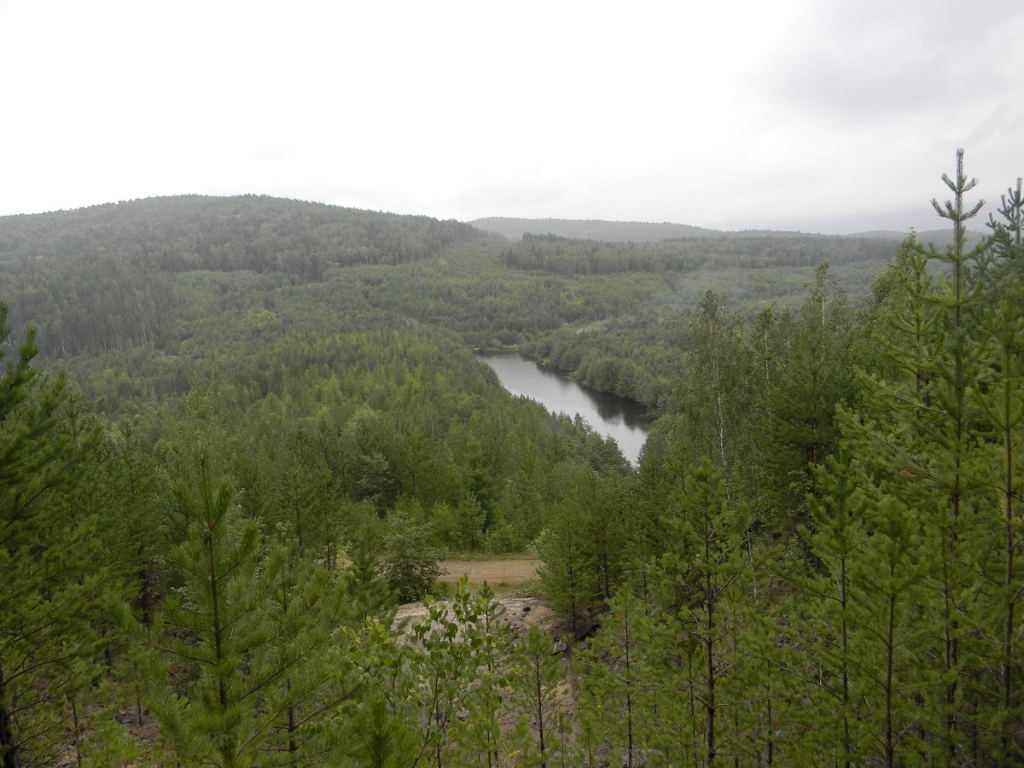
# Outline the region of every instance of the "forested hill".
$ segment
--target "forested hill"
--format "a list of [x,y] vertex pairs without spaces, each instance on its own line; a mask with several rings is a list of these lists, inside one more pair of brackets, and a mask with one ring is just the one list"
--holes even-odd
[[[771,765],[1003,766],[1024,764],[1024,558],[1020,557],[1024,411],[1024,197],[1018,181],[981,247],[930,248],[919,242],[773,234],[615,243],[538,234],[507,243],[466,225],[261,198],[169,198],[0,221],[0,766],[415,765]],[[586,384],[654,407],[657,412],[636,470],[586,423],[506,392],[470,347],[514,347]],[[561,622],[558,646],[534,626],[527,636],[505,630],[490,588],[429,605],[405,633],[395,628],[395,606],[432,592],[443,554],[537,554],[539,587]],[[945,210],[959,231],[973,207],[960,151]]]
[[[953,240],[952,229],[935,229],[916,233],[916,238],[919,242],[932,245],[938,249],[944,248],[952,244]],[[892,230],[877,230],[879,231],[860,232],[849,237],[877,240],[888,240],[896,242],[902,241],[908,234]],[[964,232],[965,244],[969,247],[976,247],[990,232],[986,229],[976,225],[972,227],[967,227]]]
[[869,261],[881,264],[891,259],[897,243],[886,239],[762,232],[758,233],[720,233],[714,237],[697,236],[642,243],[574,239],[552,235],[524,234],[521,242],[505,249],[505,266],[567,274],[604,274],[628,272],[690,272],[704,268],[714,269],[729,268],[759,269],[773,267],[812,267],[826,257],[833,264],[850,264]]
[[74,259],[84,261],[112,255],[130,263],[175,272],[202,269],[231,271],[245,268],[256,272],[279,271],[306,277],[318,277],[327,266],[369,263],[407,263],[427,257],[454,243],[483,236],[470,225],[420,216],[406,216],[254,195],[221,197],[191,195],[143,199],[50,213],[0,217],[0,262]]
[[[869,281],[892,256],[895,246],[889,240],[761,233],[676,237],[655,242],[611,242],[546,235],[528,236],[514,243],[501,242],[469,224],[255,196],[233,197],[180,196],[137,200],[68,211],[0,218],[0,283],[14,329],[36,325],[43,356],[68,361],[78,355],[130,350],[140,344],[167,351],[192,334],[192,329],[229,305],[256,318],[274,310],[283,289],[329,282],[331,296],[358,296],[359,304],[345,307],[346,314],[385,311],[390,319],[410,318],[458,331],[471,346],[515,345],[527,335],[552,331],[564,325],[615,319],[657,297],[658,304],[687,312],[707,287],[719,291],[726,303],[784,299],[801,295],[815,264],[828,257],[851,296],[865,296]],[[702,230],[668,225],[673,233]],[[282,321],[294,331],[294,315]],[[323,319],[304,323],[310,330]]]
[[[733,243],[746,240],[763,242],[773,240],[820,242],[824,239],[834,242],[852,239],[863,239],[894,244],[901,242],[909,233],[892,230],[880,230],[841,236],[834,236],[795,231],[753,230],[726,231],[673,223],[629,222],[595,220],[535,219],[504,217],[488,217],[471,221],[473,226],[515,241],[521,240],[525,235],[540,236],[550,235],[565,238],[611,242],[651,243],[675,239],[703,239],[717,243]],[[942,249],[951,243],[951,232],[946,229],[936,229],[917,233],[917,240]],[[976,226],[966,231],[966,243],[973,248],[989,233],[984,227]]]
[[[668,222],[656,223],[652,222],[556,219],[534,219],[507,217],[488,217],[470,221],[474,227],[501,235],[515,241],[522,239],[524,235],[542,236],[551,235],[567,238],[611,242],[649,243],[665,240],[699,238],[736,240],[781,238],[790,240],[802,238],[822,238],[826,235],[804,232],[757,229],[728,231]],[[907,234],[886,230],[848,236],[900,242]],[[948,243],[949,235],[944,229],[918,235],[923,242]]]
[[454,245],[486,237],[468,224],[419,216],[405,216],[259,196],[222,197],[180,196],[145,199],[42,214],[0,217],[0,279],[13,327],[37,326],[44,354],[67,356],[86,351],[125,349],[139,343],[165,343],[174,321],[170,311],[182,299],[179,276],[196,271],[265,275],[277,282],[303,283],[321,281],[333,269],[358,265],[403,265],[429,258]]
[[543,235],[553,235],[570,238],[618,242],[651,242],[672,238],[720,235],[719,231],[682,224],[588,220],[548,219],[532,219],[501,217],[489,217],[475,220],[470,223],[475,227],[502,235],[512,240],[520,240],[524,234]]

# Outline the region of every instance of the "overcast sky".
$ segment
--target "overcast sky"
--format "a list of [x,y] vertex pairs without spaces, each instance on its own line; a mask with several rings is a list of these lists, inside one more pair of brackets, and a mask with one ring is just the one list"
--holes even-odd
[[728,228],[788,228],[832,232],[942,226],[926,208],[931,197],[946,198],[940,175],[953,172],[955,148],[965,147],[968,175],[979,177],[978,195],[996,201],[1024,170],[1024,3],[1019,0],[732,0],[728,2],[486,2],[357,0],[265,2],[255,0],[0,0],[0,215],[61,209],[157,195],[258,193],[364,208],[468,220],[486,216],[662,221]]

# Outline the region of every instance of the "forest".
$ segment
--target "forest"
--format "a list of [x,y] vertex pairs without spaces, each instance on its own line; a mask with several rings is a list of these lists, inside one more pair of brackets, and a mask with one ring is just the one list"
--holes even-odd
[[[933,204],[946,241],[700,231],[647,240],[589,239],[537,232],[513,240],[468,224],[254,196],[157,198],[0,220],[0,768],[56,766],[544,766],[1007,766],[1024,764],[1021,470],[1024,445],[1024,196],[1019,178],[985,223],[960,151]],[[645,404],[654,419],[638,468],[584,422],[507,393],[473,349],[515,349],[588,385]],[[536,589],[557,614],[556,633],[513,629],[493,588],[436,582],[445,556],[498,557],[532,553],[541,561]],[[421,599],[421,617],[396,623],[397,606]]]

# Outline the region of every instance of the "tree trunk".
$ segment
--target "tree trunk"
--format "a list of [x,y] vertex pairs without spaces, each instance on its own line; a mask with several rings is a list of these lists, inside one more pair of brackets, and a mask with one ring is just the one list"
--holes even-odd
[[0,666],[0,753],[2,753],[2,768],[21,768],[21,762],[18,747],[15,743],[12,728],[10,712],[8,707],[6,681],[3,675],[3,670]]

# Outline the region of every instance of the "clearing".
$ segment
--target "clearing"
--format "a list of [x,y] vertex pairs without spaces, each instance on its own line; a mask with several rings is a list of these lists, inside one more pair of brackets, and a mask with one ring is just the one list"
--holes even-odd
[[[531,558],[518,559],[466,560],[443,561],[439,564],[446,573],[438,581],[449,583],[456,583],[462,576],[466,576],[470,590],[475,592],[485,581],[499,593],[495,599],[505,610],[504,619],[515,628],[524,630],[535,623],[547,631],[552,631],[556,619],[546,599],[535,596],[528,596],[531,590],[527,590],[525,594],[516,592],[515,586],[538,580],[536,570],[541,561]],[[424,615],[425,611],[423,603],[418,602],[400,606],[396,618],[396,623]]]
[[503,582],[508,584],[525,582],[537,579],[536,569],[541,562],[537,559],[499,559],[472,561],[454,560],[442,561],[440,565],[445,575],[441,576],[440,581],[454,583],[466,574],[470,586],[479,585],[486,581],[493,586]]

